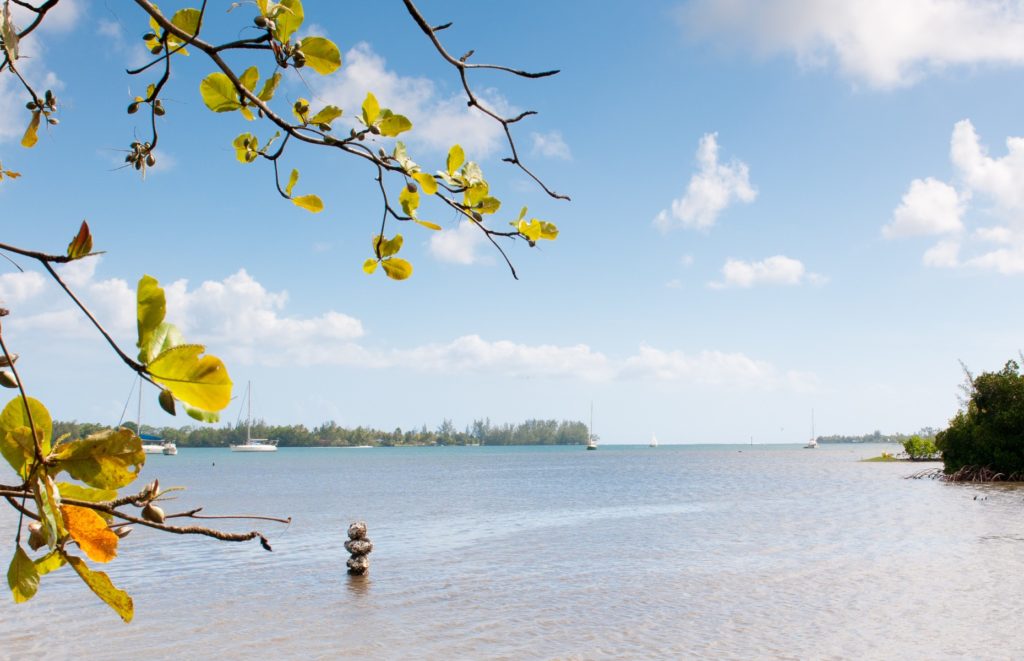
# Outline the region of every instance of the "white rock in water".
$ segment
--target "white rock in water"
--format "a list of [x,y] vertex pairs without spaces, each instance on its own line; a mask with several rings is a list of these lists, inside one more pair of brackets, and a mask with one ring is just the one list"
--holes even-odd
[[353,555],[367,555],[372,551],[373,545],[371,541],[365,538],[363,539],[351,539],[345,542],[344,546],[346,550]]
[[367,527],[365,522],[359,521],[351,524],[348,529],[348,535],[351,540],[356,540],[365,538],[367,531]]

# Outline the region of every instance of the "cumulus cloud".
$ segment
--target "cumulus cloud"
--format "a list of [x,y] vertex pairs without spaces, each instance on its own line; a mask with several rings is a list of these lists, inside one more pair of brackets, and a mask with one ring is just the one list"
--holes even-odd
[[15,305],[32,298],[42,292],[46,281],[39,273],[32,271],[5,273],[0,276],[0,306],[6,306]]
[[883,236],[890,238],[913,236],[941,235],[960,232],[963,228],[961,217],[965,209],[966,199],[962,199],[954,187],[930,177],[924,180],[918,179],[913,181],[893,214],[891,222],[882,229]]
[[[887,238],[927,235],[943,235],[943,239],[928,249],[921,259],[926,266],[946,268],[967,267],[1007,274],[1024,273],[1024,137],[1006,138],[1006,156],[992,157],[969,120],[961,120],[954,126],[950,142],[950,158],[957,176],[949,183],[930,178],[914,180],[894,213],[891,222],[881,230]],[[969,228],[968,220],[985,225]]]
[[429,248],[432,255],[440,261],[450,263],[468,265],[476,263],[481,260],[477,250],[486,241],[482,232],[470,222],[462,222],[456,228],[434,232],[430,235]]
[[545,133],[539,133],[535,132],[531,134],[532,144],[532,153],[549,158],[564,160],[571,160],[572,157],[570,149],[559,131],[552,131]]
[[659,229],[666,231],[674,227],[708,230],[715,224],[720,213],[735,201],[750,203],[757,197],[757,191],[750,185],[748,165],[736,159],[727,164],[719,163],[717,133],[709,133],[701,138],[696,154],[699,171],[691,177],[684,197],[672,201],[670,210],[663,210],[656,216],[654,223]]
[[[476,160],[494,153],[501,147],[504,136],[500,123],[467,106],[463,93],[445,94],[429,78],[402,76],[387,67],[386,60],[365,43],[359,43],[343,55],[345,64],[336,75],[314,81],[317,99],[337,105],[345,110],[346,116],[352,117],[357,114],[368,92],[372,92],[382,105],[410,118],[416,130],[408,137],[413,144],[444,153],[455,143],[462,145],[469,158]],[[500,114],[514,114],[514,110],[500,93],[492,89],[477,90],[483,103]]]
[[781,255],[776,255],[760,261],[748,262],[742,260],[728,259],[722,269],[723,281],[709,283],[712,288],[726,288],[731,287],[748,288],[759,285],[797,285],[807,282],[818,284],[824,282],[824,278],[817,274],[807,272],[805,267],[801,261]]
[[931,72],[954,66],[1024,64],[1024,7],[1018,0],[855,0],[693,0],[684,6],[681,13],[683,24],[692,34],[719,42],[723,39],[751,46],[761,54],[789,53],[804,67],[836,66],[844,75],[875,88],[890,88],[912,84]]

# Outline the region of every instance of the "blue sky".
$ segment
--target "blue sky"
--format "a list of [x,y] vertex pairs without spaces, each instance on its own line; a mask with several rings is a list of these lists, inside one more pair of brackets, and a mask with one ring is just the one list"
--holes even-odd
[[[428,170],[440,169],[453,141],[482,164],[508,221],[523,207],[560,227],[560,239],[531,250],[521,242],[507,247],[521,278],[513,280],[498,255],[439,205],[421,210],[445,231],[400,227],[415,275],[403,283],[361,273],[380,214],[372,170],[313,149],[295,149],[287,163],[303,173],[296,191],[320,194],[327,209],[314,217],[276,196],[268,167],[237,163],[230,142],[241,131],[273,132],[236,115],[208,113],[198,96],[198,81],[214,68],[196,55],[180,59],[167,92],[158,163],[144,179],[118,166],[128,144],[146,127],[123,109],[153,78],[125,76],[125,66],[147,61],[140,41],[147,24],[129,4],[63,0],[48,29],[26,39],[23,69],[37,82],[50,80],[62,102],[60,120],[31,151],[17,145],[28,116],[23,95],[6,75],[0,83],[0,162],[24,177],[0,183],[4,242],[59,253],[85,217],[104,256],[75,265],[66,275],[126,347],[133,346],[135,281],[146,272],[168,286],[171,320],[226,361],[236,384],[255,382],[257,412],[269,422],[394,427],[548,418],[586,420],[593,400],[596,431],[605,442],[645,442],[653,431],[663,443],[803,441],[814,408],[818,434],[910,431],[943,424],[955,411],[960,359],[976,371],[998,368],[1021,349],[1019,295],[1024,262],[1024,91],[1024,3],[976,1],[695,0],[636,3],[419,3],[431,23],[456,22],[441,35],[455,54],[476,48],[475,60],[563,72],[552,79],[528,82],[488,73],[472,82],[498,108],[539,110],[514,133],[528,163],[551,187],[574,198],[570,203],[551,200],[505,163],[500,129],[466,109],[455,72],[441,62],[398,3],[375,3],[373,21],[355,3],[307,1],[305,33],[328,35],[343,50],[344,67],[332,77],[289,78],[277,98],[282,109],[299,96],[339,104],[352,116],[367,91],[414,122],[409,151]],[[132,379],[44,277],[0,271],[0,298],[13,311],[3,324],[28,386],[58,418],[117,422]],[[212,10],[208,39],[235,39],[253,11],[245,5],[231,13]],[[158,411],[154,391],[145,406],[150,424],[185,424]]]

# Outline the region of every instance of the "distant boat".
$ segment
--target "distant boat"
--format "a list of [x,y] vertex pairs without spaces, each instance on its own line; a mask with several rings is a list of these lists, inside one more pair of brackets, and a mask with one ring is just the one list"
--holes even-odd
[[814,412],[812,408],[811,425],[811,434],[810,438],[808,442],[804,447],[804,449],[814,449],[818,447],[818,442],[815,434],[814,423]]
[[652,433],[651,442],[650,440],[649,447],[655,448],[658,447],[658,441],[655,434]]
[[177,451],[175,443],[168,441],[164,441],[161,437],[154,435],[141,433],[142,395],[142,379],[140,374],[138,383],[139,387],[136,429],[139,437],[142,442],[142,449],[145,454],[153,454],[176,455]]
[[251,433],[251,424],[252,420],[251,409],[251,395],[252,391],[251,382],[247,383],[247,429],[246,442],[239,444],[231,444],[230,449],[234,452],[276,452],[278,440],[252,438]]
[[597,449],[597,444],[593,434],[593,404],[591,401],[590,420],[590,424],[588,430],[588,441],[586,447],[588,451]]

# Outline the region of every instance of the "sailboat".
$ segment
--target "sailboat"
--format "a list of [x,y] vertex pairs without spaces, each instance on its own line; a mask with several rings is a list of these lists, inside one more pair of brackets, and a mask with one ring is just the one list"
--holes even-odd
[[138,404],[136,426],[137,433],[142,442],[143,453],[151,454],[177,455],[176,443],[169,441],[164,441],[161,437],[150,434],[141,433],[142,394],[142,388],[143,382],[140,374],[139,381]]
[[586,447],[588,451],[597,449],[597,444],[595,438],[593,434],[593,404],[591,401],[590,420],[590,424],[588,430],[588,441]]
[[651,442],[650,440],[649,447],[655,448],[658,447],[658,441],[655,434],[652,433]]
[[252,390],[251,381],[247,383],[247,428],[246,441],[241,444],[231,444],[230,449],[234,452],[273,452],[277,451],[277,440],[273,440],[252,438],[251,433],[251,424],[252,420],[251,409],[251,398]]
[[812,408],[811,425],[811,435],[809,440],[803,449],[814,449],[818,447],[818,443],[817,438],[815,434],[814,423],[814,412]]

